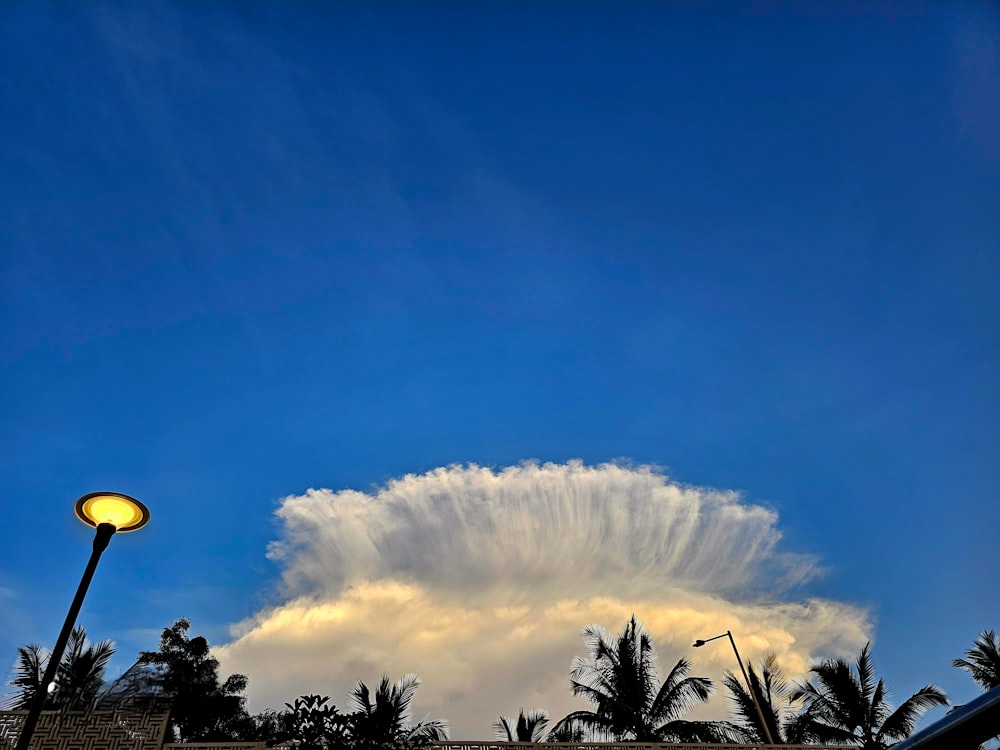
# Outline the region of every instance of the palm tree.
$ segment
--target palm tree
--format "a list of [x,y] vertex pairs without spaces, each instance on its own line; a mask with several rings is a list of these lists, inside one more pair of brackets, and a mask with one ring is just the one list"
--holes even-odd
[[930,707],[947,705],[947,699],[941,688],[928,684],[908,698],[893,711],[886,701],[888,691],[882,679],[876,681],[870,653],[870,644],[865,644],[854,667],[842,659],[824,661],[813,666],[810,671],[817,677],[817,683],[807,682],[797,686],[790,694],[791,700],[803,700],[803,710],[794,721],[806,740],[824,742],[845,742],[859,745],[862,750],[882,750],[912,734],[917,719]]
[[[87,643],[85,627],[77,626],[72,630],[62,659],[59,665],[45,705],[46,709],[80,710],[94,699],[104,683],[104,672],[115,651],[114,643],[107,640],[92,644]],[[41,684],[49,656],[38,644],[29,644],[19,648],[14,677],[9,684],[17,690],[6,704],[9,709],[24,710],[29,708]]]
[[360,680],[351,693],[356,712],[351,716],[351,728],[356,747],[362,750],[373,750],[401,744],[425,744],[430,741],[447,739],[447,724],[441,720],[433,720],[410,726],[411,703],[420,681],[416,674],[407,674],[391,687],[388,676],[383,675],[375,693],[373,703],[369,687]]
[[[775,744],[800,744],[801,738],[796,735],[792,717],[783,715],[790,705],[788,698],[791,688],[773,653],[767,653],[761,661],[759,676],[752,663],[748,661],[746,665],[749,682],[753,690],[752,695],[744,684],[734,673],[727,671],[724,676],[724,683],[729,691],[733,711],[740,729],[744,731],[746,742],[766,742],[767,733],[762,729],[761,714]],[[757,706],[753,701],[757,697]]]
[[[972,648],[966,651],[967,659],[958,658],[952,661],[952,666],[967,670],[984,691],[988,691],[1000,685],[1000,643],[994,630],[984,630],[980,635]],[[962,706],[954,706],[951,710],[956,710]],[[979,745],[981,750],[986,745]],[[1000,733],[993,738],[1000,737]]]
[[600,626],[589,626],[582,632],[590,654],[590,659],[576,658],[571,668],[570,683],[574,695],[586,697],[595,706],[593,711],[576,711],[563,718],[553,729],[553,734],[561,736],[579,729],[594,737],[645,742],[709,742],[733,739],[738,729],[725,723],[685,721],[679,718],[690,709],[708,699],[712,689],[710,680],[702,677],[689,677],[690,665],[685,659],[680,659],[660,686],[655,654],[650,637],[633,615],[617,637],[609,637]]
[[53,696],[55,707],[67,710],[78,710],[84,708],[94,699],[104,683],[104,671],[116,651],[113,641],[105,640],[95,643],[88,643],[85,629],[80,625],[72,630],[64,656],[56,672],[56,689]]
[[29,644],[18,648],[18,655],[13,678],[8,684],[17,690],[5,701],[5,707],[10,710],[26,710],[30,708],[32,702],[40,687],[48,658],[47,653],[38,644]]
[[952,666],[967,670],[975,681],[985,690],[989,690],[1000,685],[1000,643],[994,630],[984,630],[980,635],[972,648],[966,651],[967,660],[961,658],[953,660]]
[[535,743],[542,742],[549,719],[547,712],[540,710],[531,710],[526,715],[522,707],[515,725],[509,717],[500,716],[494,726],[497,739],[509,742],[531,742]]

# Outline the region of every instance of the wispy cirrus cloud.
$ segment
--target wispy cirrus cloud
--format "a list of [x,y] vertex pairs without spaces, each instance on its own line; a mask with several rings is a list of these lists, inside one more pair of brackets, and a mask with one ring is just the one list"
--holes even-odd
[[234,641],[219,651],[226,668],[251,676],[250,698],[255,706],[278,704],[305,692],[324,692],[341,703],[355,680],[416,671],[424,678],[416,709],[450,719],[454,737],[487,737],[496,714],[515,712],[519,706],[547,708],[555,718],[581,705],[568,693],[567,674],[571,658],[582,651],[579,629],[594,621],[616,630],[634,611],[651,631],[666,668],[683,655],[694,662],[696,673],[714,677],[735,666],[726,645],[690,652],[692,639],[733,629],[749,658],[774,650],[789,673],[803,673],[814,654],[849,653],[871,636],[867,613],[847,603],[791,596],[819,570],[813,558],[781,552],[777,513],[744,501],[738,493],[678,485],[649,466],[525,463],[497,471],[477,466],[453,466],[394,480],[376,492],[314,490],[284,499],[277,512],[284,529],[269,554],[283,568],[284,600],[237,627]]

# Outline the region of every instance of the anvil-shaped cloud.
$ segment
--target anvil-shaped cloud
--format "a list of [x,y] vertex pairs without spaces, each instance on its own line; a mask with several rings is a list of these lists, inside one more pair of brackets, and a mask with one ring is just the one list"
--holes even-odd
[[283,567],[284,600],[236,627],[235,640],[218,651],[226,669],[249,674],[252,706],[278,705],[306,692],[328,693],[342,707],[349,689],[359,677],[371,685],[384,671],[394,678],[417,671],[425,681],[417,696],[417,714],[449,719],[453,738],[489,738],[494,717],[524,708],[546,708],[555,719],[582,705],[568,691],[568,671],[573,655],[585,653],[578,635],[583,626],[597,622],[616,632],[634,611],[652,633],[665,669],[682,656],[692,659],[695,674],[716,678],[736,664],[724,640],[695,652],[691,641],[732,629],[748,659],[774,650],[789,674],[802,674],[815,655],[850,655],[871,636],[867,613],[848,604],[816,599],[795,600],[790,593],[817,574],[813,559],[778,551],[777,514],[743,501],[738,493],[680,486],[649,466],[563,464],[524,464],[497,471],[476,466],[454,466],[395,480],[376,492],[314,490],[284,499],[276,513],[284,524],[282,538],[273,544],[269,555]]

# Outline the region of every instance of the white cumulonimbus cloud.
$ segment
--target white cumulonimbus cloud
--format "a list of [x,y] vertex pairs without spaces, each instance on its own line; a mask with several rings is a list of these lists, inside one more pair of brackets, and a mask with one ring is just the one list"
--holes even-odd
[[[252,707],[278,706],[304,693],[323,693],[345,709],[349,690],[359,678],[371,685],[385,672],[395,679],[410,671],[422,676],[415,717],[447,718],[454,739],[488,739],[497,714],[515,715],[518,709],[546,708],[554,719],[585,705],[568,690],[568,669],[573,656],[586,653],[578,633],[592,622],[616,632],[634,612],[653,636],[664,670],[684,656],[692,662],[695,674],[716,678],[737,666],[726,639],[692,651],[692,640],[732,630],[746,659],[774,651],[788,674],[803,675],[814,656],[849,656],[870,638],[871,626],[866,611],[841,602],[792,596],[819,571],[811,557],[781,552],[776,512],[744,501],[738,493],[678,485],[650,466],[525,463],[498,471],[476,466],[453,466],[394,480],[375,492],[316,490],[283,499],[277,513],[284,526],[269,555],[283,570],[283,600],[234,628],[234,640],[217,651],[225,669],[249,674]],[[721,719],[726,705],[717,699],[714,712]]]

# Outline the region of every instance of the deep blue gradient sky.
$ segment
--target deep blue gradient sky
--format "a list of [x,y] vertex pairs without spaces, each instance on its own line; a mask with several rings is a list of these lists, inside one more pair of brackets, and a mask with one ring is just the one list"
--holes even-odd
[[88,552],[89,533],[70,516],[74,499],[99,488],[133,493],[152,508],[148,530],[112,541],[81,618],[93,636],[117,639],[126,661],[182,614],[215,642],[273,598],[279,570],[264,555],[279,531],[272,514],[281,498],[314,487],[369,489],[404,474],[467,461],[500,468],[523,460],[652,463],[683,483],[739,490],[779,513],[787,549],[818,556],[828,571],[808,592],[869,607],[876,622],[876,662],[900,694],[936,681],[961,701],[975,693],[971,681],[948,665],[987,627],[1000,627],[997,563],[1000,426],[1000,12],[989,4],[408,3],[8,3],[0,9],[0,471],[7,533],[0,565],[0,655],[11,660],[17,644],[54,639]]

